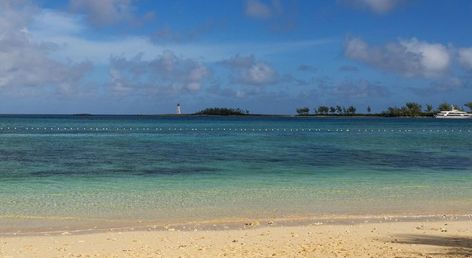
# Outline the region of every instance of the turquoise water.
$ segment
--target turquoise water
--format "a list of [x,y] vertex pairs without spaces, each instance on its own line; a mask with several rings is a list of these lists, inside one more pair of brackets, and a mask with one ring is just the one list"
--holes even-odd
[[399,119],[363,118],[347,119],[323,118],[257,117],[239,118],[136,116],[0,116],[0,231],[12,226],[12,221],[19,221],[17,225],[24,225],[26,221],[47,221],[52,224],[67,220],[94,221],[103,220],[118,221],[143,220],[180,222],[217,219],[328,215],[385,214],[434,214],[451,213],[464,214],[472,212],[472,120]]

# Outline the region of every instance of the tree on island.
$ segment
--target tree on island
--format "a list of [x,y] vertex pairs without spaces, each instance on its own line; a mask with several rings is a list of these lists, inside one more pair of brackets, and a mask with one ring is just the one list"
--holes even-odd
[[347,114],[351,114],[352,115],[356,113],[356,108],[353,106],[349,106],[346,111],[345,113]]
[[327,106],[319,106],[317,110],[317,113],[322,114],[328,114],[329,110],[329,107]]
[[409,102],[405,104],[405,106],[399,108],[397,107],[390,107],[385,111],[383,113],[384,116],[393,117],[411,117],[425,115],[422,111],[422,107],[420,104],[413,102]]
[[332,106],[330,107],[322,105],[316,108],[314,108],[316,114],[325,115],[352,115],[356,113],[356,108],[353,106],[346,107],[336,106],[337,107]]
[[297,108],[296,111],[298,115],[307,115],[309,114],[309,110],[311,110],[307,107],[303,107],[301,108]]
[[248,110],[244,110],[237,108],[218,108],[214,107],[216,108],[207,108],[196,113],[194,114],[199,115],[219,115],[223,116],[234,115],[248,115],[249,113],[249,111]]
[[441,111],[450,111],[451,109],[451,104],[444,102],[446,103],[442,103],[438,106],[438,110]]
[[[389,107],[381,113],[375,113],[372,115],[382,115],[388,117],[412,117],[425,116],[432,117],[436,111],[431,104],[426,104],[423,111],[423,107],[421,104],[414,102],[407,102],[404,106],[398,107]],[[317,115],[337,116],[341,115],[350,116],[355,116],[357,109],[353,106],[346,107],[337,105],[335,106],[328,106],[323,105],[313,108],[314,114]],[[441,103],[438,107],[437,111],[448,111],[455,107],[460,110],[464,110],[459,106],[454,106],[448,103]],[[298,115],[309,115],[309,110],[306,106],[302,108],[298,108],[297,111]],[[472,112],[472,102],[469,102],[463,105],[468,108]],[[367,113],[371,114],[372,110],[370,106],[367,106]]]
[[430,113],[434,112],[433,111],[433,106],[431,104],[427,104],[426,107],[425,112]]
[[409,116],[417,116],[421,115],[422,111],[422,106],[420,104],[413,102],[409,102],[405,105],[407,109],[407,111]]

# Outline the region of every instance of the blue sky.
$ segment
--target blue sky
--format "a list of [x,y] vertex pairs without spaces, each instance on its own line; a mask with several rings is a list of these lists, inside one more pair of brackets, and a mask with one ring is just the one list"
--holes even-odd
[[268,113],[291,114],[297,107],[327,105],[356,105],[361,112],[369,106],[380,112],[389,106],[398,106],[408,101],[437,105],[445,101],[461,105],[472,100],[472,35],[469,30],[472,23],[472,2],[467,0],[444,1],[434,0],[336,0],[331,1],[273,0],[184,1],[120,0],[70,0],[56,1],[0,0],[0,104],[0,113],[54,113],[151,114],[174,113],[176,103],[180,103],[184,112],[191,113],[206,107],[223,106],[248,109],[253,113]]

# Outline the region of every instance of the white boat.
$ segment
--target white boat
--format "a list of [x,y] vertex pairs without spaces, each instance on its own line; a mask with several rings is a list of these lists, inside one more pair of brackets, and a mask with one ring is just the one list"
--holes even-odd
[[435,115],[435,118],[448,119],[463,119],[472,118],[472,114],[452,108],[452,110],[448,111],[442,111]]

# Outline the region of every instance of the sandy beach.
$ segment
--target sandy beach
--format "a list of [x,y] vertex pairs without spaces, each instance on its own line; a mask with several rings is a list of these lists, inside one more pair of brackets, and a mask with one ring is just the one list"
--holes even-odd
[[53,235],[6,236],[0,237],[0,257],[472,257],[472,220],[468,219],[454,220],[444,219],[433,221],[373,222],[364,222],[352,224],[328,224],[314,223],[303,225],[282,225],[277,222],[259,223],[250,221],[239,228],[219,228],[215,230],[183,230],[169,226],[166,230],[149,229],[133,231],[117,230],[106,232],[79,234],[67,232],[57,233]]

